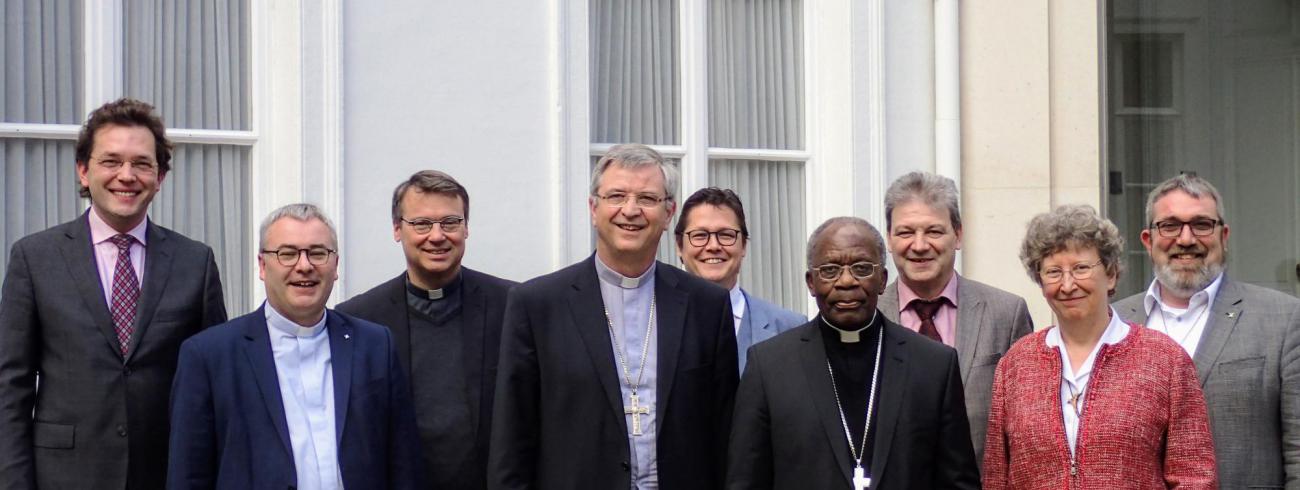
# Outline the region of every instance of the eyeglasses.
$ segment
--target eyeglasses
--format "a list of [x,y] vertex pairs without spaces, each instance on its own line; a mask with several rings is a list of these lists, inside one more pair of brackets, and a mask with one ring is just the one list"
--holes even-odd
[[594,196],[603,201],[608,205],[612,207],[623,207],[629,200],[633,200],[637,208],[648,208],[656,206],[665,201],[668,201],[670,198],[646,194],[639,194],[633,195],[619,192],[615,192],[602,196],[598,195]]
[[460,230],[465,218],[457,216],[448,216],[439,220],[435,220],[426,218],[419,218],[412,220],[408,220],[404,218],[400,218],[401,221],[409,225],[416,233],[423,234],[431,232],[434,225],[437,224],[444,233],[453,233]]
[[[1076,281],[1088,279],[1092,276],[1095,268],[1103,264],[1099,259],[1097,262],[1090,264],[1081,263],[1071,266],[1069,270],[1069,275]],[[1055,284],[1061,282],[1065,276],[1065,270],[1059,267],[1054,267],[1049,269],[1041,271],[1040,274],[1043,284]]]
[[129,162],[110,157],[93,160],[100,166],[109,170],[116,171],[125,165],[129,165],[135,172],[143,174],[153,174],[157,172],[158,168],[158,164],[148,159],[134,160]]
[[825,264],[809,269],[815,271],[820,279],[828,282],[838,280],[842,273],[843,269],[847,268],[852,276],[856,279],[861,280],[871,278],[881,266],[879,264],[863,261],[846,266],[839,264]]
[[715,232],[711,232],[704,230],[695,230],[684,233],[691,245],[698,247],[703,247],[707,245],[711,236],[716,236],[718,244],[722,246],[730,246],[736,244],[741,234],[740,230],[732,229],[723,229]]
[[331,254],[336,254],[335,250],[330,249],[323,247],[314,247],[306,249],[286,246],[275,250],[261,250],[260,254],[271,254],[275,255],[279,263],[284,266],[289,267],[295,266],[298,262],[301,254],[306,253],[309,263],[316,265],[325,265],[328,261]]
[[1167,220],[1154,223],[1151,228],[1158,230],[1159,235],[1166,238],[1174,238],[1180,235],[1184,226],[1190,226],[1193,236],[1208,236],[1212,235],[1217,227],[1224,223],[1219,220],[1203,218],[1186,222],[1178,220]]

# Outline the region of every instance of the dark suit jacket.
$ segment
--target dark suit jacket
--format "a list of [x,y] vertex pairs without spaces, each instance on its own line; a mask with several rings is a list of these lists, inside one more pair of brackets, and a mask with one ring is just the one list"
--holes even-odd
[[164,487],[168,432],[166,406],[181,341],[205,328],[225,321],[226,315],[218,273],[211,248],[151,223],[147,225],[144,270],[134,330],[126,358],[121,354],[94,257],[86,213],[79,218],[21,239],[13,246],[0,300],[0,488],[156,489]]
[[[504,323],[489,462],[489,489],[628,489],[630,484],[629,442],[618,371],[602,306],[603,301],[593,257],[577,264],[520,285],[510,292]],[[722,483],[725,448],[737,375],[734,323],[727,291],[661,262],[655,272],[657,304],[657,458],[660,489],[717,489]]]
[[[1274,290],[1230,280],[1225,274],[1193,358],[1206,402],[1214,441],[1220,483],[1223,489],[1250,488],[1275,488],[1300,489],[1300,300]],[[1115,309],[1124,321],[1146,324],[1147,316],[1143,301],[1144,292],[1114,303]]]
[[[982,464],[990,407],[992,389],[996,366],[1003,355],[1018,339],[1033,332],[1033,324],[1024,299],[1016,295],[958,275],[958,308],[956,331],[956,341],[967,414],[977,463]],[[878,307],[887,319],[896,323],[900,321],[897,284],[895,280],[879,298]]]
[[[487,455],[502,323],[507,293],[516,283],[462,267],[462,320],[463,357],[466,366],[469,412],[475,419],[472,439],[449,438],[445,435],[421,433],[425,467],[432,476],[431,486],[436,487],[456,485],[472,488],[485,488]],[[408,380],[416,382],[410,375],[411,356],[422,354],[411,352],[409,319],[407,303],[406,272],[338,305],[338,311],[386,326],[392,331],[395,346]],[[417,413],[415,417],[435,418],[437,414]]]
[[[197,335],[182,345],[171,401],[171,430],[167,488],[172,489],[283,489],[296,487],[295,465],[264,310],[260,309]],[[423,488],[419,443],[406,381],[397,359],[391,334],[382,326],[327,310],[327,321],[333,378],[338,457],[342,481],[348,490]]]
[[[736,396],[735,416],[731,434],[726,489],[821,489],[850,488],[853,463],[827,369],[827,356],[817,319],[753,347],[749,353],[749,362]],[[872,489],[928,489],[979,488],[980,480],[969,437],[956,351],[886,320],[876,420],[873,425]]]

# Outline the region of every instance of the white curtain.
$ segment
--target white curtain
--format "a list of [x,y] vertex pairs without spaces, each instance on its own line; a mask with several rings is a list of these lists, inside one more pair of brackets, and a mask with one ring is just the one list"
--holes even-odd
[[742,265],[739,283],[746,291],[797,312],[804,312],[808,294],[803,278],[806,262],[805,212],[804,171],[802,162],[759,161],[753,160],[711,160],[708,179],[714,186],[733,189],[743,202],[748,230],[751,236],[746,258]]
[[[82,20],[81,0],[7,0],[0,3],[0,18],[4,22],[0,35],[0,66],[5,67],[0,82],[0,121],[14,123],[49,124],[77,124],[83,117],[79,90],[83,82],[81,26]],[[0,242],[4,247],[0,260],[0,275],[5,271],[13,243],[24,236],[75,218],[85,207],[78,195],[73,141],[0,137],[0,189],[4,194],[0,201],[0,216],[4,223],[0,230]]]
[[679,39],[677,22],[678,6],[675,0],[591,0],[589,14],[591,115],[590,124],[593,143],[636,143],[674,145],[679,143],[679,110],[680,104],[678,66]]
[[[124,3],[124,79],[125,95],[153,103],[169,128],[230,130],[248,130],[249,56],[249,24],[246,0],[132,0]],[[221,273],[227,309],[232,316],[248,312],[254,252],[249,247],[252,224],[249,212],[248,148],[227,145],[185,144],[175,147],[171,169],[149,211],[154,222],[212,246]]]

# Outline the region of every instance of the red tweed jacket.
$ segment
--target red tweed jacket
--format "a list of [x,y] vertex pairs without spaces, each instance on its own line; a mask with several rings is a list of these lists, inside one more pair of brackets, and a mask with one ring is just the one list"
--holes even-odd
[[1192,360],[1174,341],[1162,333],[1132,324],[1129,334],[1117,344],[1102,346],[1094,362],[1077,443],[1077,472],[1072,477],[1060,395],[1062,362],[1059,350],[1045,345],[1046,329],[1018,340],[1000,362],[995,375],[983,466],[984,489],[1214,489],[1218,487],[1212,437],[1209,429],[1206,407]]

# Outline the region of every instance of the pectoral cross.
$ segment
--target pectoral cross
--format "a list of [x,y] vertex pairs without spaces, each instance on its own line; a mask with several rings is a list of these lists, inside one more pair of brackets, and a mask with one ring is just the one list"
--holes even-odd
[[852,480],[854,486],[854,490],[867,490],[871,484],[871,478],[865,476],[864,469],[859,465],[854,468],[854,474]]
[[1070,399],[1069,399],[1068,403],[1074,411],[1078,414],[1079,412],[1079,408],[1078,404],[1080,397],[1082,393],[1071,393]]
[[644,405],[639,405],[639,396],[634,392],[629,395],[630,401],[630,406],[625,407],[624,413],[632,416],[632,435],[637,436],[644,435],[641,426],[641,415],[649,415],[649,407]]

